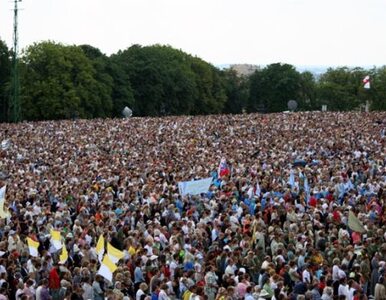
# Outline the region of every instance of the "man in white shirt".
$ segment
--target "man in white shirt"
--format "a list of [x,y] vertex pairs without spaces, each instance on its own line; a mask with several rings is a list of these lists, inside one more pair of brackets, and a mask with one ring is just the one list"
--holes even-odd
[[231,277],[233,277],[235,274],[236,269],[237,271],[237,267],[231,258],[230,260],[229,258],[227,266],[225,270],[225,274]]
[[302,273],[302,278],[304,283],[309,284],[311,283],[311,277],[310,268],[308,264],[307,265],[306,263],[305,268]]
[[344,278],[340,279],[340,282],[338,290],[338,296],[345,296],[345,299],[349,300],[349,290],[345,276]]

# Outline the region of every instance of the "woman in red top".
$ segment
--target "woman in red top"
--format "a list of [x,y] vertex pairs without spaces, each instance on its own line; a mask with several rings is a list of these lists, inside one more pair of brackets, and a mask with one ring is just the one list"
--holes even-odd
[[49,274],[49,288],[52,296],[52,300],[59,300],[60,278],[58,271],[58,265],[55,265],[51,270]]

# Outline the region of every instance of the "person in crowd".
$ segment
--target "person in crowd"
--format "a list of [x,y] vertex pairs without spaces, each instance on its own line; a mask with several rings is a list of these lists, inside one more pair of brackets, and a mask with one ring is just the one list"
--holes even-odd
[[[380,133],[385,127],[386,112],[299,112],[295,113],[224,115],[211,116],[53,121],[13,124],[0,124],[0,151],[0,188],[5,188],[4,200],[0,206],[0,299],[81,299],[85,300],[120,299],[204,300],[301,299],[385,299],[386,241],[386,137]],[[196,181],[201,179],[209,180],[204,190]],[[113,264],[112,273],[105,263],[106,258]]]

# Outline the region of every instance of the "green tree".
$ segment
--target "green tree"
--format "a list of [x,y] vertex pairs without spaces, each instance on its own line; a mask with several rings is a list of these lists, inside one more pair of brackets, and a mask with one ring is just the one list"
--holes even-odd
[[316,83],[314,75],[310,72],[309,71],[305,71],[300,74],[300,88],[298,101],[300,111],[301,110],[308,110],[321,109],[316,101]]
[[204,61],[196,57],[190,57],[192,70],[195,75],[195,80],[198,93],[195,99],[193,113],[196,114],[200,114],[219,113],[223,111],[225,103],[227,98],[224,86],[225,86],[225,82],[220,74],[219,70],[215,68],[211,65]]
[[329,68],[326,73],[322,74],[317,87],[318,102],[321,104],[326,104],[329,110],[338,110],[342,111],[351,110],[358,108],[360,104],[364,104],[368,95],[364,92],[362,81],[367,72],[360,68],[355,68],[351,69],[346,67],[341,67],[335,69]]
[[8,104],[10,95],[9,92],[9,88],[11,72],[11,55],[10,51],[7,46],[6,43],[0,40],[0,122],[8,121]]
[[113,112],[113,102],[112,98],[113,88],[114,81],[112,77],[108,72],[109,58],[105,55],[97,48],[93,47],[89,45],[81,45],[80,47],[85,55],[92,63],[95,73],[94,77],[97,82],[95,91],[98,95],[100,100],[101,105],[96,108],[96,116],[101,117],[107,117],[112,116]]
[[267,104],[266,99],[263,98],[264,84],[262,76],[262,71],[261,69],[257,69],[249,78],[249,95],[247,108],[248,112],[267,112]]
[[101,88],[96,78],[96,73],[93,64],[80,47],[74,46],[66,46],[51,42],[42,42],[28,47],[22,58],[23,63],[22,76],[22,102],[23,116],[29,120],[56,119],[70,118],[76,116],[83,118],[102,117],[107,115],[103,108],[103,102],[100,94]]
[[287,104],[290,99],[298,100],[301,94],[301,77],[298,71],[291,65],[287,64],[275,63],[268,66],[261,70],[257,70],[251,77],[250,88],[250,97],[249,106],[251,111],[260,110],[264,110],[268,112],[278,112],[287,110]]
[[[132,89],[128,74],[125,71],[123,67],[119,62],[119,59],[115,59],[114,57],[110,57],[108,65],[106,67],[106,71],[111,77],[113,81],[112,89],[113,111],[112,117],[122,117],[122,110],[126,107],[133,108],[135,103],[133,90]],[[136,114],[135,110],[133,114]]]
[[237,72],[231,69],[227,69],[222,72],[222,76],[223,78],[225,91],[227,100],[224,106],[223,113],[231,113],[235,114],[242,113],[243,111],[248,109],[249,85],[249,78],[246,76],[238,76]]
[[372,71],[368,73],[371,75],[371,86],[370,90],[366,90],[365,92],[370,100],[371,102],[371,109],[374,110],[386,110],[386,66],[383,66],[382,68],[370,70]]
[[132,87],[135,101],[133,110],[138,115],[142,116],[151,115],[149,116],[188,114],[192,113],[198,94],[195,74],[192,70],[191,65],[191,57],[181,51],[172,48],[168,46],[156,46],[142,47],[137,44],[113,56],[113,60],[122,67],[129,79]]

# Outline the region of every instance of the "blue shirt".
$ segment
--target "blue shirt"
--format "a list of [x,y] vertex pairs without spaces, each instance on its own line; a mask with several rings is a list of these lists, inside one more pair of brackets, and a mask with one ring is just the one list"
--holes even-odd
[[138,283],[145,282],[141,268],[137,267],[136,266],[134,273],[134,279],[135,283]]

